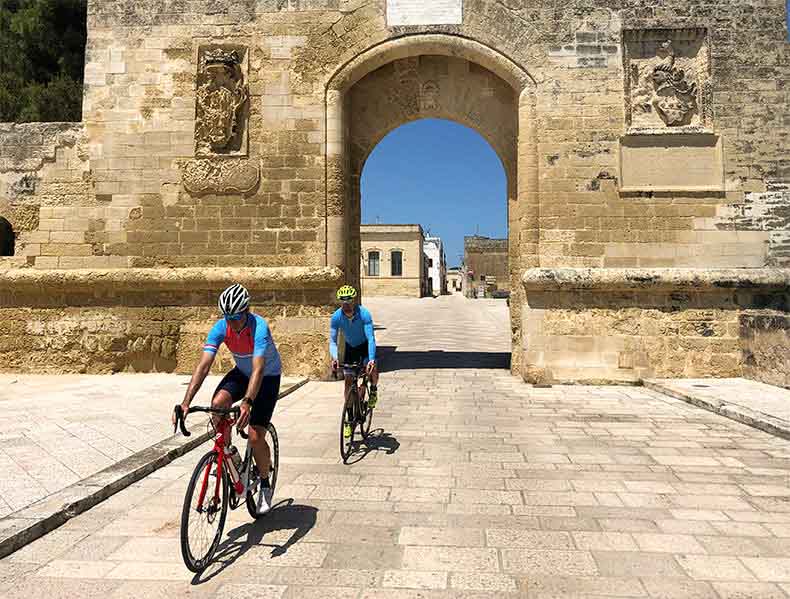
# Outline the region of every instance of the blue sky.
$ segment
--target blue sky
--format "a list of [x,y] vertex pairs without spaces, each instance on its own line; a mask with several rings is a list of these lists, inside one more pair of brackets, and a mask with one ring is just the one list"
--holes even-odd
[[393,131],[378,144],[369,157],[362,174],[362,223],[417,223],[444,241],[448,266],[458,266],[463,250],[463,236],[477,233],[491,237],[507,237],[506,177],[501,162],[491,147],[480,135],[471,129],[446,120],[426,119],[404,125]]

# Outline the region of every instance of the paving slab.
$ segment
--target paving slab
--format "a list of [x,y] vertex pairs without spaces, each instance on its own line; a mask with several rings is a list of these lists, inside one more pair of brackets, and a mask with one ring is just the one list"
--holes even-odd
[[743,378],[723,378],[721,379],[650,379],[643,381],[646,387],[676,398],[742,423],[790,440],[790,390]]

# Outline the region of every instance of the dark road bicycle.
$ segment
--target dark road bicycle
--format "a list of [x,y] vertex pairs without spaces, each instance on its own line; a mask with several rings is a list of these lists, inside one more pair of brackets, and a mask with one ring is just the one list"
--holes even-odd
[[340,434],[340,452],[344,463],[346,463],[356,442],[355,438],[358,428],[360,441],[367,439],[371,428],[373,409],[369,406],[367,398],[369,394],[369,380],[364,365],[358,363],[348,364],[339,364],[338,370],[353,377],[353,381],[346,395],[341,417]]
[[[215,444],[213,448],[200,459],[189,481],[182,510],[180,536],[182,556],[189,571],[199,573],[206,569],[220,544],[228,509],[235,509],[245,502],[250,515],[256,519],[260,517],[257,512],[258,494],[263,492],[257,465],[255,465],[250,444],[248,442],[243,460],[231,442],[232,427],[239,418],[240,407],[223,408],[203,407],[190,407],[188,413],[203,412],[220,417],[214,425],[212,418],[207,425],[213,428]],[[279,443],[275,427],[270,423],[267,428],[271,452],[271,463],[269,477],[272,496],[275,489],[279,468]],[[180,405],[175,405],[176,425],[186,437],[191,435],[184,425],[184,415]],[[240,435],[245,439],[249,436],[240,431]]]

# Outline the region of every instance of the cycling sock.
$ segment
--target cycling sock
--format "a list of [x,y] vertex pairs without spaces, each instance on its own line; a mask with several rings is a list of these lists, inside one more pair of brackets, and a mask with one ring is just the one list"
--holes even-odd
[[267,478],[261,480],[261,487],[264,488],[269,488],[270,486],[270,484],[269,477],[265,477]]

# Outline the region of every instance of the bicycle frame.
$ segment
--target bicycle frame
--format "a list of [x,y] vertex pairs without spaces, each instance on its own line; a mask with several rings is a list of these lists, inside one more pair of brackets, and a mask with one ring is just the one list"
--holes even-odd
[[[226,445],[230,442],[232,427],[235,421],[224,417],[219,419],[219,423],[215,426],[217,430],[217,434],[215,438],[214,451],[218,454],[217,467],[217,473],[214,492],[214,500],[220,502],[220,486],[227,455],[225,449]],[[202,507],[208,488],[208,484],[211,467],[211,463],[209,463],[206,468],[200,491],[198,505]],[[245,490],[245,486],[242,482],[241,477],[241,472],[239,472],[239,479],[233,485],[235,491],[238,495],[242,495]]]
[[[352,399],[352,391],[356,400],[351,408],[355,412],[354,416],[361,412],[361,403],[364,399],[367,388],[368,375],[367,371],[364,367],[356,366],[354,374],[351,375],[352,381],[345,396],[346,410],[349,406],[349,403]],[[345,379],[345,371],[348,364],[344,364],[340,366],[343,370]]]

